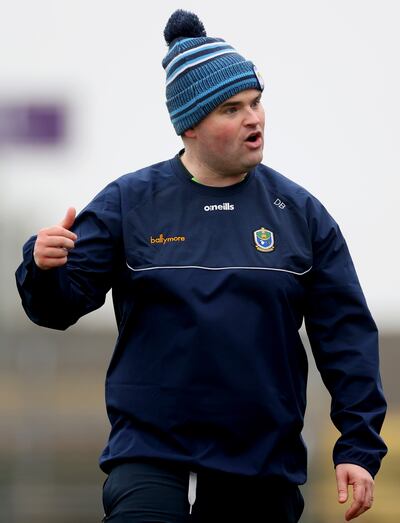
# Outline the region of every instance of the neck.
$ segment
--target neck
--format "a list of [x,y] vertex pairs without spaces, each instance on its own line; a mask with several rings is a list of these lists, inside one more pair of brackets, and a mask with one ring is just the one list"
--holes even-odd
[[242,181],[246,176],[246,172],[231,173],[221,172],[214,169],[205,162],[198,159],[195,155],[191,154],[189,150],[185,149],[184,154],[180,157],[182,162],[186,168],[196,180],[198,182],[204,185],[218,187],[223,187],[233,185]]

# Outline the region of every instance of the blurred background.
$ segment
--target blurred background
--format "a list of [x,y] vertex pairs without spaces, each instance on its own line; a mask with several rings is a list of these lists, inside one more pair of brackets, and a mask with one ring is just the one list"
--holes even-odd
[[[0,0],[0,231],[1,235],[0,310],[0,520],[9,523],[98,523],[102,518],[101,491],[105,476],[96,465],[109,431],[104,404],[104,377],[113,348],[116,331],[110,302],[65,332],[51,331],[31,324],[22,310],[13,279],[24,241],[42,227],[59,222],[70,204],[80,209],[111,180],[130,171],[174,156],[180,147],[165,110],[163,58],[166,50],[162,32],[169,16],[177,7],[195,11],[202,19],[210,36],[221,36],[256,63],[265,80],[264,104],[267,113],[265,163],[308,189],[322,201],[341,226],[350,248],[367,300],[380,329],[382,372],[389,408],[383,434],[391,450],[377,478],[375,507],[362,517],[365,523],[398,523],[400,519],[400,437],[400,390],[397,382],[400,368],[400,277],[396,265],[400,257],[398,208],[399,202],[400,75],[398,66],[400,5],[397,0],[279,0],[236,4],[226,1],[164,1],[159,4],[127,1]],[[344,507],[338,507],[331,453],[337,434],[329,419],[329,399],[310,357],[309,404],[304,433],[309,450],[309,481],[303,490],[307,505],[301,523],[332,523],[343,520]]]

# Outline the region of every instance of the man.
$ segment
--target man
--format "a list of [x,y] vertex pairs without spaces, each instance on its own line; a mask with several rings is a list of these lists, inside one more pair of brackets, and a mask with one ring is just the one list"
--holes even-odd
[[350,521],[372,506],[374,477],[387,450],[379,435],[386,408],[378,370],[377,334],[340,229],[321,204],[304,189],[261,163],[263,154],[265,117],[261,102],[262,80],[254,65],[221,39],[208,37],[196,15],[179,10],[172,15],[164,32],[169,48],[163,63],[167,76],[167,105],[174,128],[184,141],[184,150],[174,158],[127,175],[110,184],[76,217],[71,207],[60,225],[42,230],[24,246],[24,261],[17,271],[17,283],[26,312],[36,324],[64,330],[83,315],[103,305],[107,291],[112,288],[119,335],[107,374],[107,410],[113,428],[99,464],[109,475],[104,488],[105,522],[217,522],[230,521],[294,523],[300,519],[304,504],[298,486],[306,481],[306,452],[301,436],[306,400],[307,360],[298,332],[304,319],[316,362],[332,398],[332,419],[342,434],[333,450],[339,502],[346,502],[350,484],[354,497],[345,517]]

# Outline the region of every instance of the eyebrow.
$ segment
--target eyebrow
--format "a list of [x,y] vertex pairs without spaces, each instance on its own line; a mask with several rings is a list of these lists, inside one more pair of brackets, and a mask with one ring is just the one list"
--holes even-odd
[[[236,101],[232,100],[234,101],[229,101],[225,102],[220,105],[220,109],[221,109],[233,106],[242,105],[244,104],[244,102],[239,100]],[[254,98],[251,102],[254,102],[261,99],[261,92],[259,95]]]

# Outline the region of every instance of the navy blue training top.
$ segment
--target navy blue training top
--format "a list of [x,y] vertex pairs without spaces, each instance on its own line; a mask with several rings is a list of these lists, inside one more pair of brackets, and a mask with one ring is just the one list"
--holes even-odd
[[107,411],[112,426],[109,440],[99,462],[107,473],[115,463],[136,458],[160,458],[186,463],[193,470],[203,467],[241,474],[277,477],[299,485],[306,480],[306,451],[301,435],[306,402],[307,358],[298,332],[304,320],[319,371],[332,397],[331,419],[342,434],[334,447],[334,463],[360,464],[374,476],[387,449],[379,435],[386,407],[379,378],[377,331],[366,304],[346,245],[339,228],[323,206],[309,192],[261,163],[240,183],[226,187],[203,186],[189,179],[178,157],[123,176],[110,184],[79,214],[72,229],[79,237],[65,267],[44,271],[37,268],[32,255],[35,236],[24,245],[24,260],[17,272],[17,283],[27,315],[37,324],[63,330],[84,315],[103,305],[107,291],[111,288],[119,334],[107,373],[106,388]]

